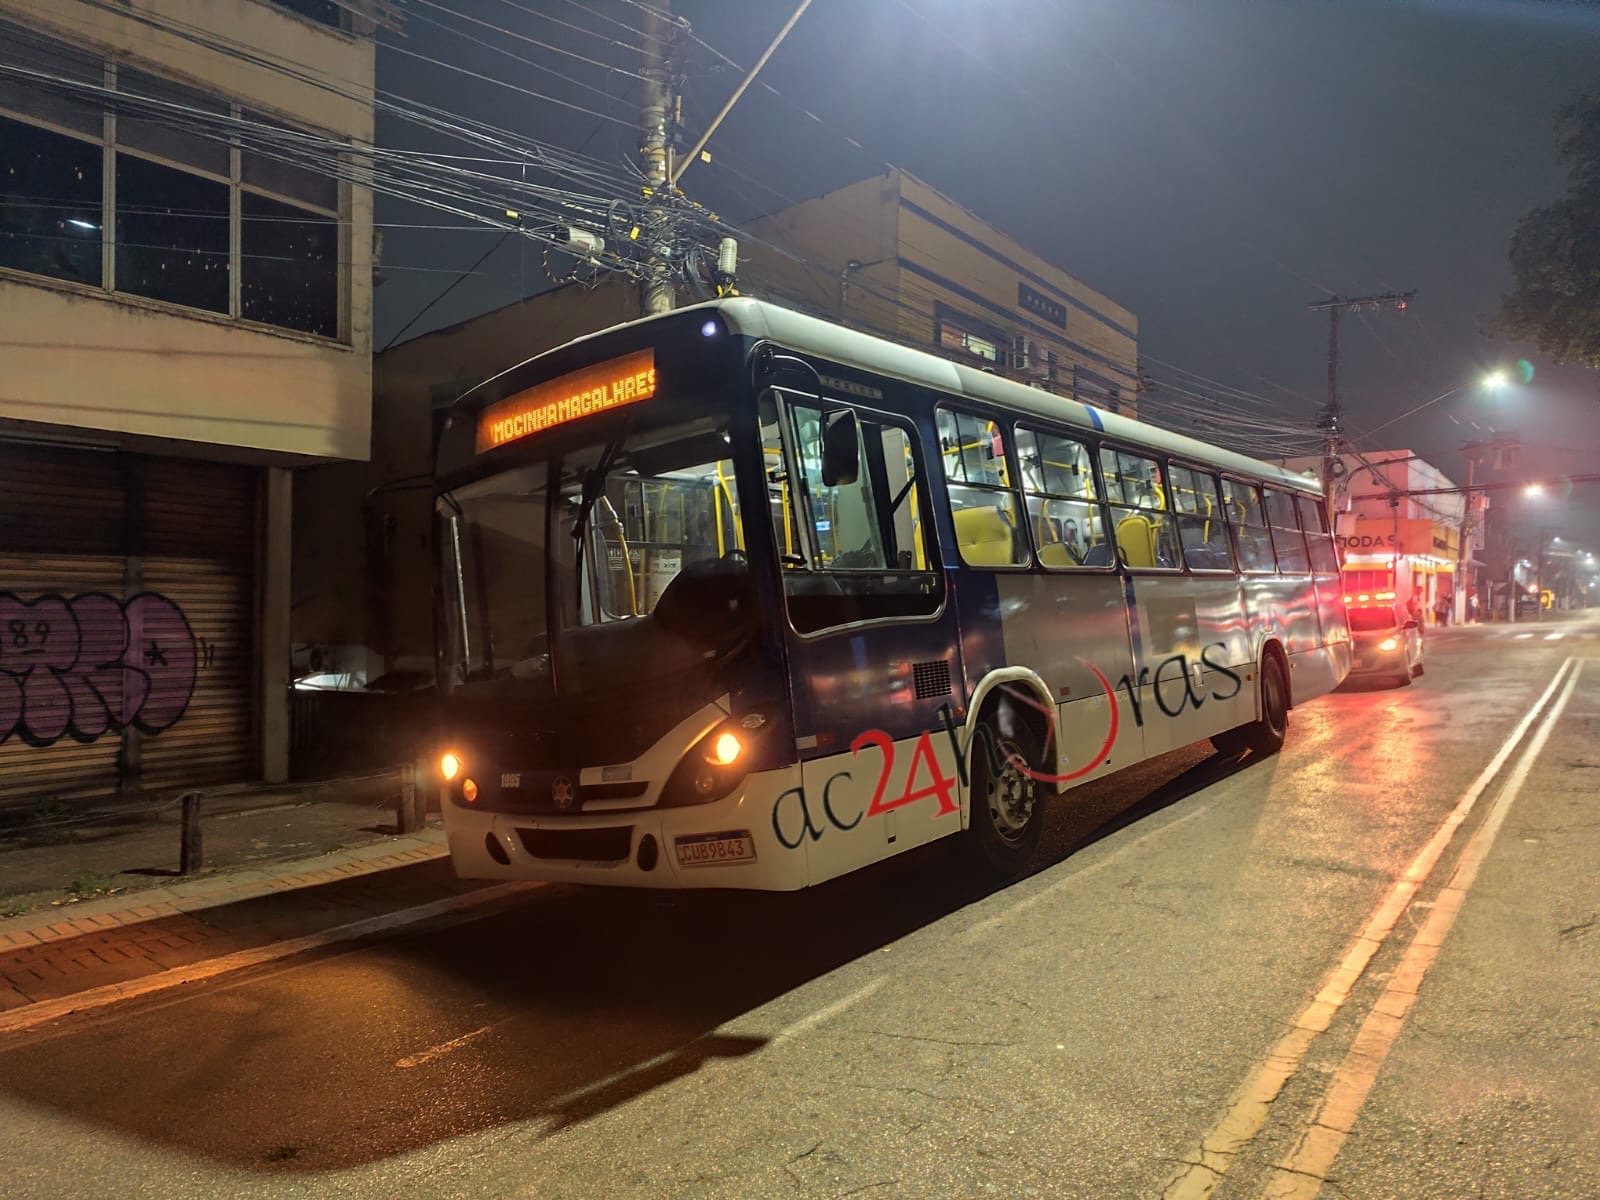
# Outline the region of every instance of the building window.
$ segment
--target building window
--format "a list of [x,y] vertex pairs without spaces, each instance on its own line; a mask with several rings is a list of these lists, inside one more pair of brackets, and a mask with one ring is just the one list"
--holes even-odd
[[[0,61],[42,62],[64,85],[49,92],[0,78],[0,174],[0,266],[326,338],[341,337],[347,238],[341,216],[341,184],[331,173],[309,169],[307,150],[338,148],[326,135],[307,132],[126,64],[109,64],[44,40],[37,34],[0,21]],[[74,95],[73,83],[120,94],[108,115],[97,94]],[[106,191],[115,196],[107,212]]]
[[116,73],[116,90],[132,99],[117,113],[116,140],[119,147],[137,150],[154,158],[196,169],[226,180],[230,173],[230,147],[226,140],[231,107],[225,102],[193,88],[175,84],[141,70],[119,64]]
[[230,312],[230,186],[128,154],[118,154],[116,160],[116,218],[115,287],[117,291],[223,314]]
[[250,192],[241,194],[241,315],[247,319],[328,337],[338,335],[339,223],[333,218]]
[[103,220],[102,153],[100,146],[9,118],[0,118],[0,141],[7,149],[0,161],[0,266],[96,286],[102,283]]
[[341,6],[332,0],[273,0],[281,7],[318,23],[337,28],[342,26],[342,15]]
[[1004,337],[997,331],[940,305],[937,311],[935,334],[936,343],[942,351],[978,360],[987,365],[1004,366],[1006,361]]

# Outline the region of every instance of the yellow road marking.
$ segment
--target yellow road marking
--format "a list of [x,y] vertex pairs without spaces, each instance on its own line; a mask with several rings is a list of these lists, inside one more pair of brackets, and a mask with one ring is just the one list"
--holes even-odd
[[1264,1195],[1271,1200],[1314,1200],[1399,1035],[1422,982],[1450,930],[1503,823],[1576,686],[1581,664],[1571,672],[1561,695],[1549,711],[1486,816],[1469,841],[1454,872],[1331,1080],[1320,1108],[1290,1154],[1278,1164]]
[[451,1040],[428,1048],[416,1054],[402,1058],[395,1063],[397,1068],[408,1069],[427,1063],[452,1052],[491,1030],[494,1026],[486,1025]]
[[1315,997],[1294,1017],[1290,1028],[1249,1075],[1230,1103],[1228,1111],[1185,1160],[1186,1166],[1166,1186],[1163,1200],[1203,1200],[1214,1192],[1239,1154],[1264,1127],[1271,1105],[1287,1081],[1296,1073],[1315,1038],[1327,1029],[1372,958],[1386,940],[1490,781],[1496,776],[1563,681],[1575,661],[1569,658],[1461,797],[1456,806],[1381,901],[1360,933],[1348,944],[1341,959],[1322,982]]

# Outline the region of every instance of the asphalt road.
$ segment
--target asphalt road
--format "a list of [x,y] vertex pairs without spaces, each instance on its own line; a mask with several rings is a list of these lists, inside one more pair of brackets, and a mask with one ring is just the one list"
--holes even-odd
[[1196,746],[1070,794],[1053,811],[1045,867],[999,892],[975,887],[940,848],[800,896],[672,895],[548,889],[482,920],[340,949],[69,1020],[0,1042],[0,1173],[9,1200],[37,1197],[1015,1197],[1575,1197],[1600,1195],[1600,749],[1600,620],[1482,628],[1429,639],[1427,674],[1409,688],[1359,684],[1295,710],[1285,752],[1268,761],[1233,763]]

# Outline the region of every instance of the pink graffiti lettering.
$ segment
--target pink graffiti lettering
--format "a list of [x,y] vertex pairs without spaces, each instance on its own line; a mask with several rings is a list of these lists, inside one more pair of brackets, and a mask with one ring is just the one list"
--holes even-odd
[[194,690],[197,664],[196,640],[180,608],[164,596],[145,592],[122,602],[103,594],[82,594],[69,600],[54,594],[25,600],[15,594],[0,592],[0,743],[14,734],[30,746],[47,747],[66,735],[85,743],[130,726],[152,735],[172,726],[185,711]]

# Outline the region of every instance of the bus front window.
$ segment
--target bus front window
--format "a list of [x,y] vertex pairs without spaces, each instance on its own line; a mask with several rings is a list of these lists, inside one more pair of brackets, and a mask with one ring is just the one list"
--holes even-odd
[[445,625],[441,667],[447,689],[467,697],[540,699],[625,686],[695,666],[720,652],[729,623],[710,630],[696,611],[706,588],[725,576],[742,586],[749,578],[729,433],[723,423],[707,419],[661,427],[623,430],[614,437],[476,481],[442,497]]

